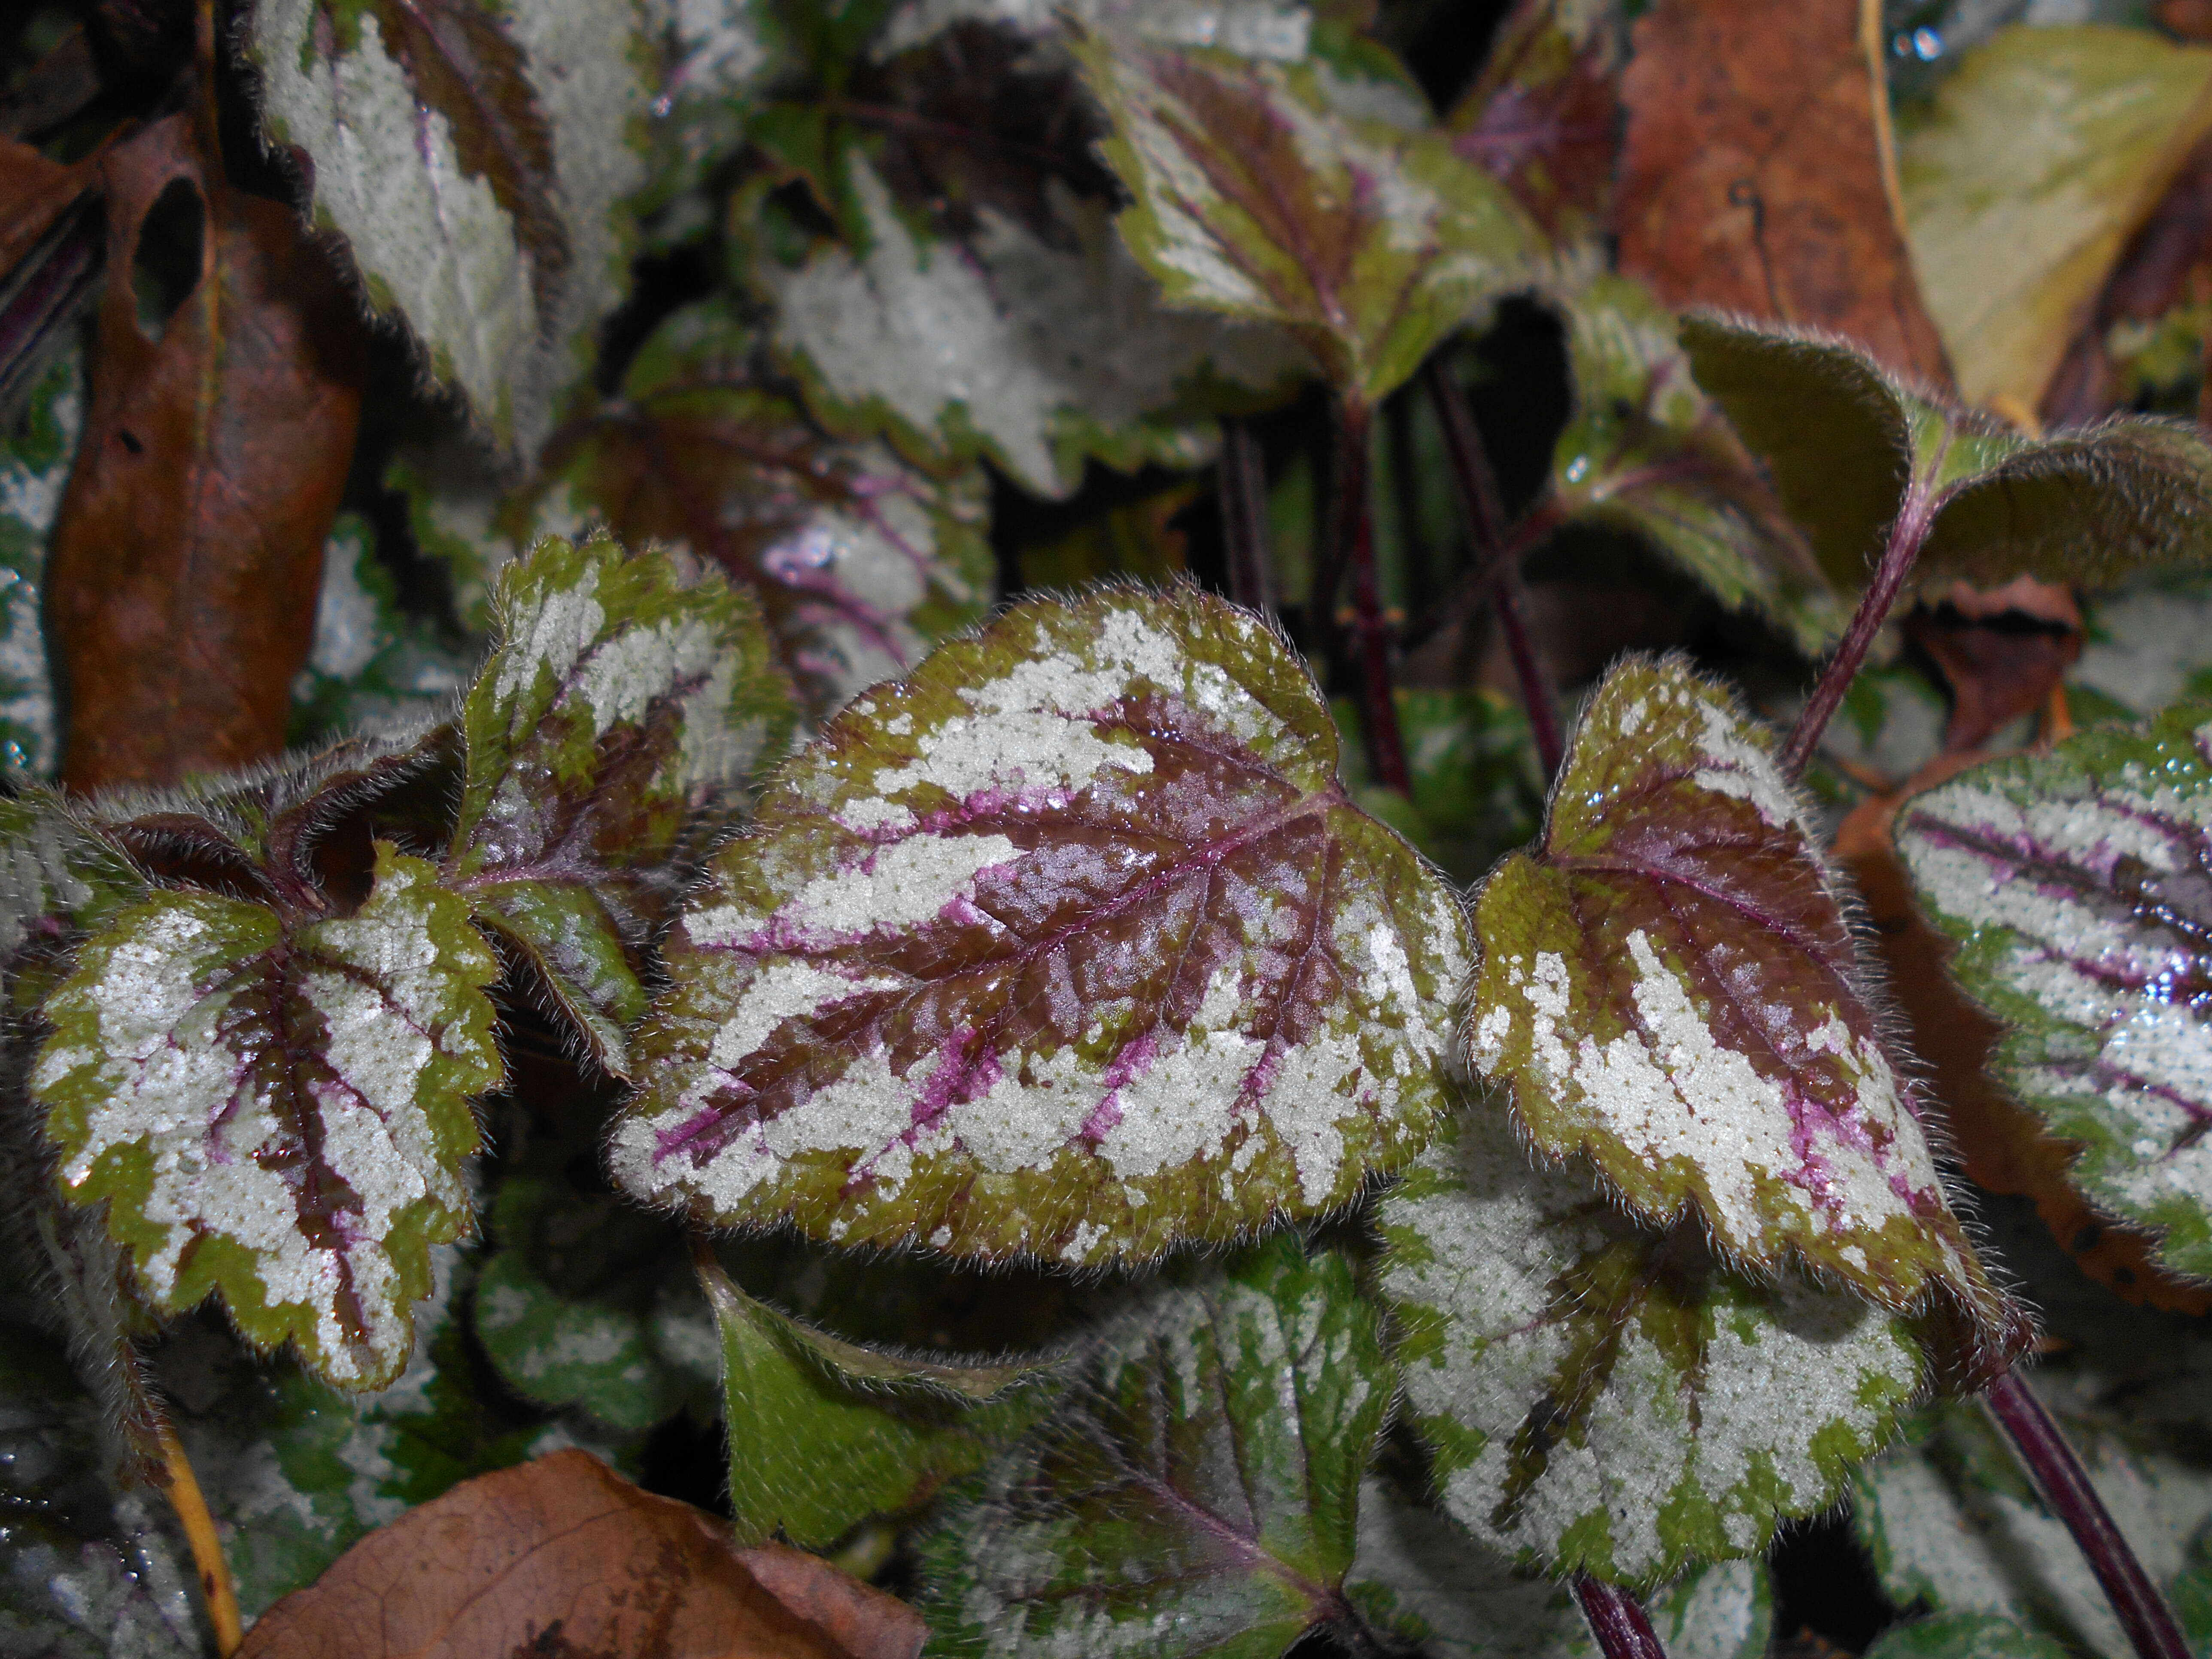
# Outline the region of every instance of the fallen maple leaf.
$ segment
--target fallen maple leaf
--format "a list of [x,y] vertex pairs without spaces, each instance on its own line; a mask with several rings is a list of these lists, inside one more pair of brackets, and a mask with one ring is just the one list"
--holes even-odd
[[828,1565],[777,1547],[738,1553],[714,1518],[689,1505],[642,1492],[585,1451],[569,1449],[464,1482],[356,1544],[312,1586],[277,1601],[250,1632],[236,1659],[312,1654],[318,1659],[483,1659],[518,1653],[618,1659],[915,1659],[924,1632],[920,1615],[893,1597],[849,1579]]
[[1947,385],[1950,376],[1942,343],[1922,301],[1898,214],[1878,29],[1864,30],[1860,0],[1811,0],[1807,5],[1747,7],[1730,0],[1662,0],[1638,22],[1620,94],[1629,113],[1616,210],[1621,271],[1643,278],[1668,306],[1723,307],[1765,319],[1825,328],[1850,337],[1893,370],[1916,380]]
[[[157,122],[106,154],[99,170],[107,198],[110,275],[98,307],[88,423],[53,535],[47,625],[68,684],[64,775],[72,787],[172,781],[189,772],[230,768],[276,756],[284,744],[291,685],[312,644],[323,549],[353,455],[368,337],[352,302],[288,206],[233,190],[189,115]],[[149,221],[198,258],[189,290],[167,311],[149,247]]]

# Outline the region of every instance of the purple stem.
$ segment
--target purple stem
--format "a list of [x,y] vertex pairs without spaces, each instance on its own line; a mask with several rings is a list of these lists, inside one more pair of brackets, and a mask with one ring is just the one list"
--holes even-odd
[[1901,506],[1869,586],[1782,751],[1778,764],[1784,776],[1793,781],[1801,776],[1908,577],[1934,521],[1937,499],[1916,479]]
[[1277,606],[1267,532],[1263,460],[1257,439],[1245,420],[1225,418],[1217,477],[1226,552],[1226,572],[1231,595],[1238,604],[1272,617]]
[[1382,787],[1410,795],[1411,779],[1397,719],[1373,547],[1369,467],[1370,410],[1364,405],[1345,402],[1339,405],[1337,463],[1334,471],[1334,526],[1339,550],[1328,566],[1338,572],[1349,568],[1352,580],[1363,735],[1371,777]]
[[1518,567],[1522,541],[1508,534],[1502,499],[1462,388],[1440,356],[1434,356],[1422,371],[1438,418],[1456,488],[1474,550],[1476,582],[1486,588],[1508,648],[1547,781],[1556,776],[1565,751],[1555,696],[1545,665],[1527,629],[1524,592]]
[[2119,1530],[2053,1418],[2016,1371],[2008,1370],[1984,1391],[1983,1402],[2011,1443],[2051,1510],[2063,1521],[2098,1579],[2140,1659],[2189,1659],[2190,1650],[2172,1610]]
[[1577,1574],[1571,1583],[1572,1590],[1607,1659],[1666,1659],[1666,1653],[1640,1602],[1627,1592],[1584,1574]]

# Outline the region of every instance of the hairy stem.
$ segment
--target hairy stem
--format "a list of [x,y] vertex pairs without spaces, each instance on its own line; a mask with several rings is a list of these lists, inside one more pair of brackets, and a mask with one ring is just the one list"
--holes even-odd
[[2140,1659],[2187,1659],[2190,1651],[2173,1613],[2092,1486],[2082,1466],[2048,1411],[2015,1371],[2008,1370],[1982,1396],[1984,1406],[2004,1432],[2051,1510],[2063,1521],[2095,1575]]
[[1583,1573],[1572,1579],[1572,1590],[1607,1659],[1666,1659],[1665,1651],[1640,1602],[1627,1592]]
[[159,1442],[167,1479],[167,1495],[186,1536],[216,1641],[219,1659],[229,1659],[243,1642],[242,1623],[234,1586],[215,1523],[185,1454],[173,1429],[165,1422],[159,1430]]
[[[1508,533],[1502,500],[1464,392],[1440,356],[1432,356],[1422,372],[1441,427],[1454,479],[1474,551],[1474,590],[1485,594],[1498,618],[1547,782],[1557,775],[1565,749],[1553,687],[1527,628],[1519,561],[1530,538]],[[1548,527],[1549,517],[1540,507],[1537,514]]]
[[1411,780],[1397,719],[1373,546],[1369,466],[1370,412],[1364,405],[1346,402],[1339,405],[1333,526],[1338,551],[1329,562],[1334,571],[1349,570],[1352,582],[1362,731],[1371,777],[1382,787],[1409,795]]
[[1225,418],[1217,477],[1225,545],[1227,578],[1231,598],[1246,607],[1273,617],[1277,606],[1266,523],[1264,474],[1259,442],[1245,420]]
[[1893,524],[1887,544],[1860,603],[1782,751],[1779,764],[1785,778],[1800,778],[1910,574],[1933,522],[1936,501],[1916,480]]

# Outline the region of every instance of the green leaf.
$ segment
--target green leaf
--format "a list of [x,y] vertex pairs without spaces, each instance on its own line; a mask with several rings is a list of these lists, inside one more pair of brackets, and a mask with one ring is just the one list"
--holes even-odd
[[636,1041],[645,1088],[612,1138],[616,1177],[635,1194],[736,1224],[789,1221],[812,1237],[845,1243],[912,1242],[969,1256],[1029,1254],[1075,1265],[1150,1255],[1183,1238],[1227,1239],[1277,1213],[1333,1209],[1424,1145],[1447,1103],[1450,1006],[1468,965],[1465,922],[1451,890],[1394,835],[1352,807],[1335,778],[1337,744],[1326,708],[1299,661],[1259,620],[1207,595],[1123,591],[1025,604],[838,715],[762,801],[752,832],[720,854],[664,952],[671,985]]
[[[1510,1558],[1485,1546],[1447,1518],[1401,1497],[1383,1481],[1370,1477],[1361,1488],[1358,1554],[1346,1582],[1346,1595],[1370,1625],[1418,1647],[1426,1659],[1594,1659],[1599,1650],[1584,1617],[1565,1585],[1514,1572]],[[1669,1659],[1759,1659],[1766,1653],[1773,1624],[1773,1595],[1764,1568],[1756,1561],[1737,1559],[1693,1569],[1647,1601],[1647,1611]]]
[[1604,232],[1611,203],[1620,120],[1614,19],[1607,9],[1524,0],[1503,18],[1476,78],[1448,119],[1457,154],[1495,174],[1551,239],[1563,249],[1580,250]]
[[1358,1295],[1348,1263],[1332,1253],[1309,1259],[1295,1237],[1279,1237],[1198,1283],[1157,1289],[1102,1331],[1083,1367],[1084,1389],[991,1468],[927,1549],[929,1618],[945,1653],[977,1656],[1058,1652],[1274,1659],[1311,1625],[1350,1615],[1341,1584],[1354,1557],[1360,1484],[1389,1413],[1393,1383],[1370,1305]]
[[633,547],[658,542],[686,547],[757,597],[780,658],[817,712],[826,715],[868,685],[910,668],[933,643],[981,618],[993,590],[996,568],[986,536],[988,484],[978,466],[937,475],[908,466],[881,444],[827,441],[788,398],[750,383],[749,363],[756,343],[722,303],[707,302],[677,312],[647,342],[628,371],[621,394],[574,418],[548,449],[539,480],[503,510],[501,522],[517,547],[528,544],[525,521],[597,511]]
[[2134,416],[2031,440],[1977,412],[1949,409],[1907,390],[1845,342],[1696,313],[1684,319],[1680,337],[1698,380],[1768,469],[1783,506],[1808,534],[1830,583],[1846,593],[1863,583],[1895,520],[1909,506],[1929,522],[1917,567],[1923,575],[1955,575],[1992,586],[2024,573],[2052,581],[2106,580],[2139,566],[2212,560],[2212,447],[2189,425]]
[[1864,1659],[2063,1659],[2071,1650],[2054,1640],[2004,1618],[1966,1613],[1917,1618],[1888,1628],[1868,1650]]
[[[2045,1509],[2014,1462],[2008,1448],[1978,1410],[1962,1404],[1932,1410],[1909,1441],[1859,1474],[1854,1522],[1873,1558],[1884,1592],[1899,1606],[1920,1602],[1942,1613],[1997,1618],[2059,1640],[2069,1650],[2125,1659],[2133,1649],[2064,1522]],[[2212,1468],[2141,1443],[2141,1435],[2117,1433],[2112,1420],[2070,1413],[2055,1399],[2063,1428],[2094,1486],[2154,1583],[2165,1584],[2184,1567],[2189,1539],[2212,1515]]]
[[691,561],[658,550],[632,556],[605,537],[577,547],[550,538],[502,571],[494,601],[495,644],[462,707],[466,769],[448,877],[483,921],[523,952],[602,1066],[627,1076],[625,1029],[642,1016],[647,1001],[633,956],[669,901],[665,866],[695,815],[735,799],[762,758],[780,750],[793,720],[789,699],[750,597]]
[[1048,235],[988,206],[978,210],[975,233],[958,241],[918,238],[877,168],[857,151],[847,158],[854,211],[866,235],[859,246],[824,240],[791,265],[762,252],[751,278],[775,309],[769,341],[777,365],[801,385],[809,409],[834,434],[853,441],[885,436],[916,465],[937,469],[986,457],[1033,494],[1062,498],[1077,489],[1087,458],[1129,471],[1148,462],[1189,469],[1212,453],[1214,403],[1255,404],[1289,391],[1306,366],[1279,334],[1166,309],[1158,286],[1116,239],[1102,204],[1054,191]]
[[469,0],[268,0],[252,11],[246,44],[260,71],[264,115],[272,140],[306,150],[313,216],[343,235],[374,307],[399,314],[424,348],[432,373],[463,394],[477,420],[501,443],[529,453],[553,426],[559,398],[586,369],[600,327],[627,288],[627,198],[647,180],[630,129],[645,130],[653,92],[641,70],[649,57],[635,0],[519,0],[495,11]]
[[79,1204],[107,1203],[110,1232],[131,1251],[140,1282],[155,1307],[180,1312],[219,1291],[239,1330],[259,1346],[293,1343],[305,1364],[343,1386],[374,1389],[398,1375],[411,1347],[410,1304],[429,1290],[428,1248],[464,1231],[471,1209],[462,1169],[480,1139],[470,1103],[502,1079],[487,987],[498,968],[459,899],[440,887],[432,866],[379,842],[373,889],[352,915],[297,915],[211,892],[163,891],[114,915],[79,949],[74,968],[41,1010],[52,1029],[32,1077],[32,1092],[60,1158],[64,1194]]
[[32,784],[0,801],[0,962],[13,957],[27,939],[52,930],[63,933],[99,928],[117,911],[145,897],[149,880],[111,841],[82,817],[58,789]]
[[374,530],[366,520],[349,514],[342,515],[325,542],[313,649],[293,689],[292,739],[298,744],[329,740],[352,730],[426,724],[440,716],[468,681],[477,654],[455,649],[435,629],[403,611],[392,574],[376,556]]
[[550,1406],[578,1407],[616,1431],[642,1431],[711,1395],[719,1374],[714,1328],[690,1287],[679,1241],[665,1222],[611,1197],[577,1192],[568,1182],[514,1170],[501,1183],[491,1214],[492,1231],[502,1247],[485,1262],[472,1299],[474,1331],[501,1378],[521,1395]]
[[1037,1419],[1050,1403],[1050,1364],[993,1364],[973,1367],[860,1347],[809,1328],[741,1292],[720,1267],[707,1263],[699,1273],[720,1331],[732,1510],[740,1540],[754,1542],[777,1530],[803,1547],[829,1545],[869,1516],[907,1510],[924,1501],[947,1480],[977,1469],[993,1452]]
[[1616,526],[1656,545],[1727,607],[1754,607],[1785,630],[1802,652],[1817,657],[1847,620],[1838,593],[1720,412],[1699,390],[1676,338],[1677,323],[1641,285],[1624,277],[1603,276],[1592,283],[1567,307],[1568,341],[1575,409],[1554,449],[1553,485],[1559,508],[1569,519]]
[[1620,1214],[1602,1190],[1576,1168],[1532,1170],[1500,1102],[1484,1101],[1462,1115],[1384,1202],[1380,1218],[1389,1249],[1378,1284],[1395,1310],[1407,1398],[1415,1431],[1432,1447],[1443,1505],[1504,1559],[1648,1586],[1702,1560],[1758,1554],[1784,1519],[1817,1514],[1834,1503],[1854,1463],[1880,1446],[1923,1380],[1922,1352],[1904,1322],[1790,1271],[1760,1284],[1727,1270],[1689,1224],[1659,1232]]
[[2017,1354],[2031,1334],[2027,1318],[1989,1282],[1948,1203],[1909,1085],[1890,1060],[1844,909],[1844,888],[1821,856],[1822,836],[1776,769],[1770,738],[1723,684],[1695,675],[1681,659],[1630,659],[1610,672],[1586,706],[1558,782],[1540,847],[1505,860],[1484,885],[1475,916],[1484,959],[1474,994],[1471,1056],[1484,1075],[1510,1085],[1514,1115],[1547,1157],[1589,1156],[1601,1179],[1640,1218],[1662,1228],[1694,1216],[1726,1259],[1765,1276],[1794,1266],[1833,1279],[1889,1310],[1923,1317],[1945,1382],[1972,1389]]
[[0,764],[42,775],[51,772],[59,758],[54,695],[41,623],[44,569],[48,540],[69,478],[82,422],[82,353],[71,349],[52,365],[32,389],[11,432],[0,438]]
[[[2212,52],[2173,44],[2145,27],[2003,27],[1965,56],[1923,118],[1900,120],[1897,150],[1903,213],[1923,295],[1942,337],[1963,398],[2033,411],[2130,236],[2158,203],[2194,146],[2212,127]],[[1988,250],[2000,245],[2007,257],[1993,263]]]
[[1321,67],[1255,63],[1214,51],[1161,49],[1093,33],[1075,43],[1090,85],[1115,124],[1103,152],[1134,199],[1116,222],[1127,243],[1173,303],[1287,326],[1320,362],[1343,396],[1372,404],[1413,374],[1436,343],[1496,296],[1530,276],[1540,239],[1502,186],[1482,169],[1458,158],[1440,131],[1414,131],[1347,112],[1334,105]]
[[2204,814],[2212,800],[2212,705],[2187,702],[2142,726],[2092,729],[2043,756],[2023,756],[1976,769],[1910,801],[1896,823],[1897,843],[1929,917],[1961,943],[1952,968],[1966,988],[2009,1028],[1994,1058],[1998,1076],[2057,1138],[2081,1146],[2069,1176],[2100,1208],[2155,1231],[2160,1261],[2180,1274],[2212,1279],[2212,1153],[2201,1132],[2212,1115],[2212,1033],[2198,1011],[2212,908],[2203,860]]

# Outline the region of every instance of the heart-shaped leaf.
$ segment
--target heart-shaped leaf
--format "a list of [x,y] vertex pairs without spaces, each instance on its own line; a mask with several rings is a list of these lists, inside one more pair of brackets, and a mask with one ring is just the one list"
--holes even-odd
[[2142,565],[2212,561],[2212,449],[2192,427],[2143,416],[2031,439],[2008,430],[1986,415],[1946,407],[1908,390],[1845,341],[1696,313],[1683,321],[1680,339],[1701,386],[1719,403],[1749,447],[1766,464],[1784,506],[1809,536],[1829,580],[1846,592],[1863,582],[1893,522],[1908,511],[1927,525],[1918,568],[1995,586],[2024,574],[2055,582],[2106,580]]
[[347,1387],[377,1388],[398,1374],[411,1350],[411,1304],[429,1290],[428,1247],[459,1236],[470,1218],[462,1168],[480,1141],[470,1103],[502,1078],[487,987],[498,968],[460,899],[438,886],[434,866],[379,843],[373,889],[355,914],[308,918],[210,892],[161,892],[116,915],[78,951],[73,970],[41,1010],[52,1029],[31,1079],[70,1199],[108,1205],[109,1231],[131,1249],[144,1291],[158,1308],[182,1311],[218,1291],[239,1329],[259,1346],[294,1343],[306,1364]]
[[2042,755],[1992,762],[1913,799],[1898,817],[1896,842],[1929,917],[1962,944],[1953,967],[1967,990],[2010,1028],[1995,1055],[1999,1076],[2057,1136],[2081,1148],[2069,1176],[2096,1205],[2159,1231],[2162,1264],[2179,1273],[2212,1279],[2212,1148],[2203,1133],[2212,1116],[2212,1033],[2198,1006],[2212,975],[2212,882],[2207,882],[2207,811],[2212,811],[2212,703],[2183,702],[2144,726],[2096,727]]
[[1360,1483],[1388,1416],[1393,1385],[1371,1307],[1358,1294],[1348,1262],[1332,1254],[1310,1259],[1293,1237],[1253,1250],[1218,1276],[1155,1291],[1102,1332],[1084,1365],[1082,1391],[985,1472],[976,1491],[927,1547],[930,1620],[941,1641],[972,1652],[1275,1656],[1315,1624],[1356,1619],[1341,1585],[1354,1557]]
[[1413,1426],[1433,1447],[1442,1504],[1484,1544],[1510,1559],[1642,1584],[1661,1582],[1697,1562],[1762,1552],[1783,1519],[1819,1513],[1835,1501],[1854,1463],[1879,1447],[1922,1381],[1922,1353],[1901,1320],[1791,1272],[1757,1284],[1723,1267],[1692,1222],[1661,1232],[1627,1218],[1577,1167],[1533,1171],[1500,1103],[1482,1102],[1460,1117],[1384,1203],[1381,1219],[1389,1249],[1379,1285],[1394,1304]]
[[1988,1280],[1948,1204],[1906,1082],[1888,1058],[1843,908],[1844,893],[1801,803],[1780,778],[1768,738],[1727,689],[1676,660],[1631,659],[1612,671],[1587,706],[1553,796],[1543,842],[1493,872],[1477,904],[1483,963],[1474,994],[1471,1054],[1483,1073],[1510,1085],[1513,1111],[1540,1151],[1556,1158],[1582,1153],[1639,1218],[1662,1227],[1693,1216],[1708,1228],[1723,1259],[1767,1276],[1798,1266],[1844,1283],[1884,1309],[1929,1316],[1940,1371],[1955,1385],[1977,1388],[2027,1340],[2028,1322]]
[[624,1029],[644,1014],[647,1000],[632,954],[672,897],[664,866],[696,812],[737,796],[761,757],[779,750],[793,723],[791,702],[750,597],[694,562],[659,551],[633,556],[605,537],[575,547],[550,538],[503,571],[494,599],[495,644],[460,711],[466,768],[447,878],[470,898],[477,916],[522,951],[602,1064],[619,1075],[627,1070]]
[[1495,178],[1455,154],[1443,132],[1356,116],[1333,104],[1318,65],[1257,63],[1211,50],[1172,50],[1092,33],[1075,43],[1090,85],[1115,124],[1103,152],[1134,199],[1116,221],[1126,240],[1173,303],[1287,326],[1322,363],[1343,396],[1374,404],[1413,373],[1437,342],[1490,300],[1529,276],[1540,238]]
[[755,1541],[779,1530],[799,1545],[826,1546],[872,1515],[911,1510],[951,1478],[973,1472],[997,1449],[1037,1419],[1051,1403],[1051,1361],[968,1365],[865,1348],[813,1329],[742,1292],[717,1266],[708,1263],[698,1273],[720,1332],[732,1506],[740,1541]]
[[1151,1255],[1182,1238],[1227,1238],[1280,1211],[1326,1211],[1419,1150],[1446,1103],[1449,1006],[1468,965],[1464,921],[1452,892],[1399,838],[1351,806],[1335,777],[1337,741],[1325,705],[1296,657],[1258,619],[1206,595],[1126,591],[1024,605],[841,714],[761,802],[753,831],[720,854],[665,951],[672,983],[635,1045],[647,1085],[612,1140],[617,1177],[634,1194],[732,1224],[788,1221],[832,1242],[917,1242],[969,1256],[1024,1252],[1076,1264]]
[[1678,342],[1676,320],[1639,283],[1610,276],[1591,283],[1567,307],[1568,342],[1576,410],[1554,447],[1553,487],[1560,510],[1570,518],[1614,526],[1653,543],[1727,606],[1751,605],[1786,629],[1802,651],[1817,655],[1847,619],[1844,606],[1801,535],[1712,401],[1700,392]]
[[467,0],[270,0],[251,12],[249,46],[261,70],[264,117],[275,139],[306,150],[313,215],[343,234],[373,304],[401,314],[425,349],[432,372],[462,392],[477,419],[502,442],[530,453],[552,426],[557,398],[583,372],[599,327],[623,295],[627,264],[622,201],[646,181],[630,128],[645,129],[653,94],[640,70],[649,56],[635,0],[524,0],[494,12]]

